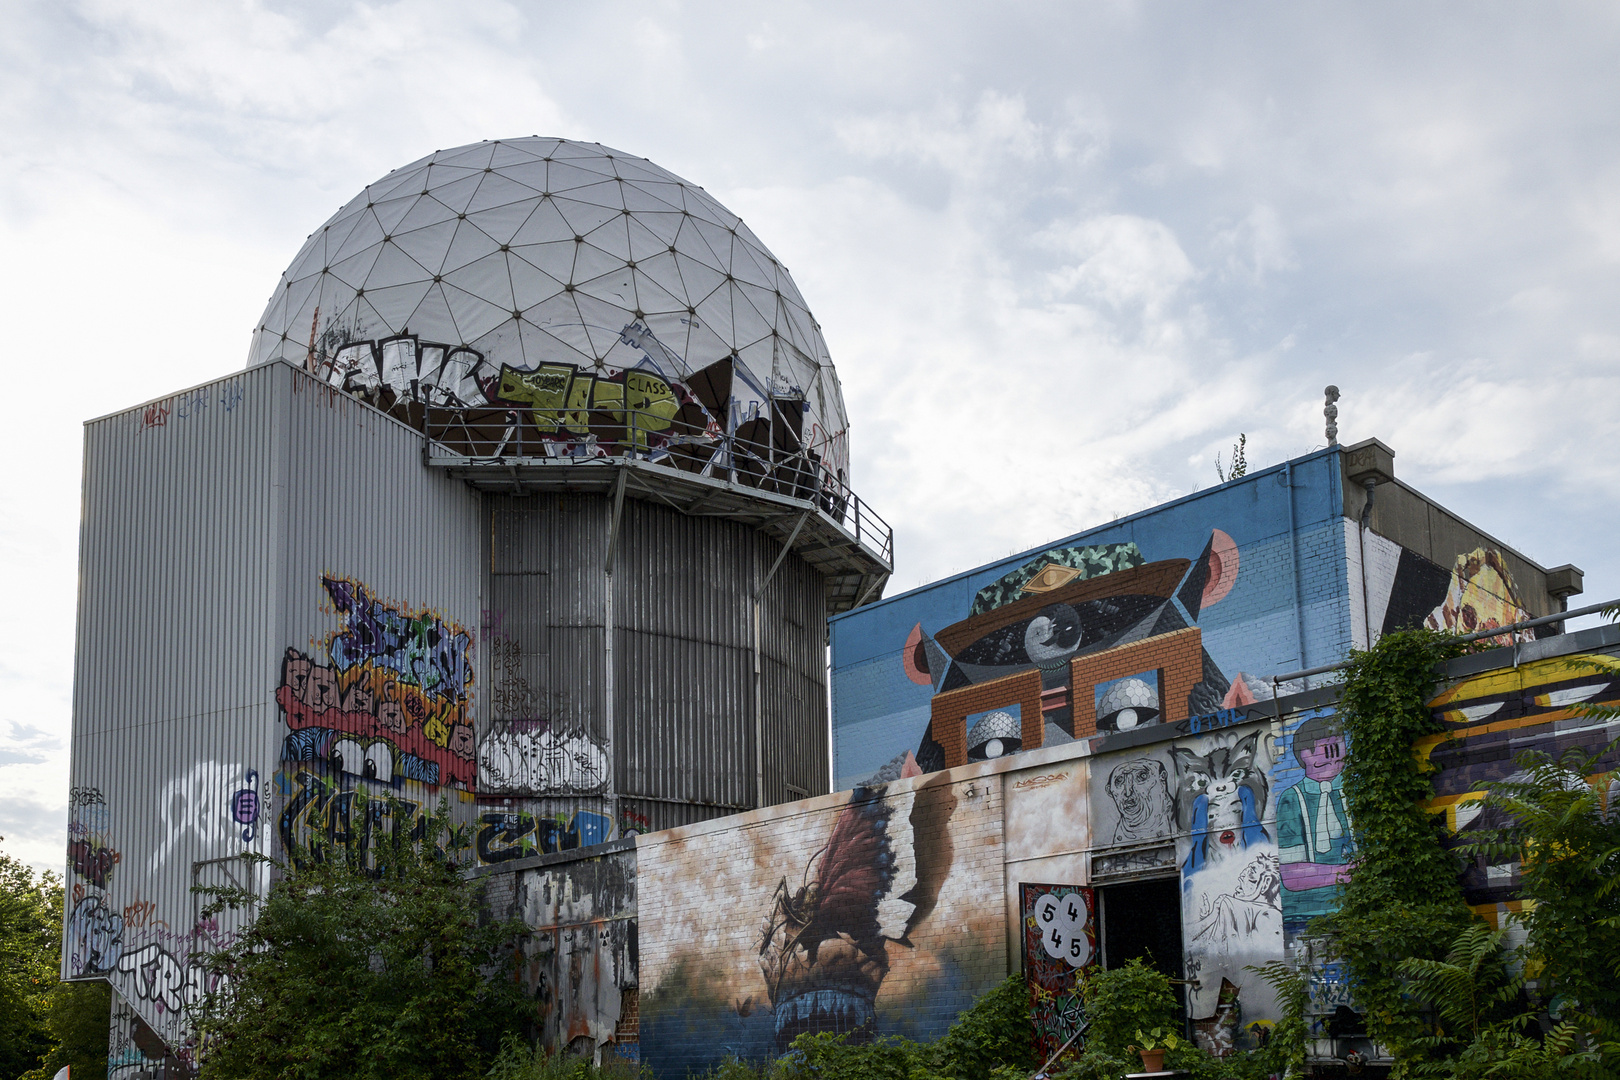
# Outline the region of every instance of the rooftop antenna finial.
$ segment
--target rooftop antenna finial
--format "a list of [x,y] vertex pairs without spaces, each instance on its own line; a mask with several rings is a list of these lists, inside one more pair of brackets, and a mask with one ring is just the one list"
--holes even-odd
[[1338,428],[1337,424],[1338,410],[1336,403],[1340,396],[1340,392],[1337,386],[1330,384],[1324,388],[1325,404],[1323,412],[1326,419],[1325,433],[1329,447],[1338,445]]

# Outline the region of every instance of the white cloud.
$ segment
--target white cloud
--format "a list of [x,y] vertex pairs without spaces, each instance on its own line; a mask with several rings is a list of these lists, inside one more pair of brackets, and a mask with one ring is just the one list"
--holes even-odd
[[[1340,384],[1342,439],[1378,436],[1397,448],[1400,474],[1549,561],[1583,564],[1591,596],[1620,594],[1620,559],[1609,554],[1620,476],[1601,448],[1615,440],[1620,326],[1620,123],[1619,14],[1590,6],[1471,14],[1397,7],[1250,13],[1219,4],[950,6],[782,3],[760,14],[713,2],[531,7],[404,0],[344,4],[0,0],[0,125],[7,167],[0,176],[0,313],[14,393],[7,440],[27,464],[0,476],[0,499],[24,510],[0,520],[9,620],[0,632],[0,676],[18,722],[61,733],[69,714],[80,421],[239,366],[264,299],[305,235],[365,183],[436,148],[512,134],[564,134],[643,154],[703,185],[742,215],[792,271],[827,333],[852,417],[855,485],[898,529],[899,585],[914,584],[1213,483],[1212,458],[1245,431],[1256,467],[1322,443],[1321,386]],[[0,824],[36,812],[61,826],[67,774],[58,750],[42,764],[0,765]],[[29,858],[57,866],[62,847],[47,828],[28,844]]]

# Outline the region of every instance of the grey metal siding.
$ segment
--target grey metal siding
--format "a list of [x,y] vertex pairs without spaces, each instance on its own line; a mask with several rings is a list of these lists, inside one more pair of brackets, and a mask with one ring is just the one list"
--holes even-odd
[[615,567],[617,738],[620,792],[652,801],[673,800],[727,810],[755,805],[750,589],[758,537],[752,529],[724,519],[682,515],[646,502],[626,501]]
[[73,722],[64,978],[105,976],[154,1028],[173,1041],[178,1035],[178,1006],[202,987],[200,974],[186,954],[231,932],[230,921],[200,925],[191,885],[219,883],[241,853],[271,851],[265,806],[276,758],[273,707],[259,675],[259,658],[275,648],[274,579],[279,558],[274,457],[282,409],[275,370],[261,369],[242,373],[86,424]]
[[[105,977],[154,1030],[179,1046],[181,1007],[207,988],[189,953],[228,939],[236,927],[229,918],[200,923],[193,884],[266,884],[261,871],[250,875],[238,857],[246,850],[276,855],[279,818],[302,785],[296,774],[314,772],[335,789],[378,788],[378,783],[328,770],[325,760],[282,765],[286,720],[276,698],[287,648],[318,655],[344,626],[321,580],[338,577],[364,586],[370,596],[407,614],[430,612],[467,629],[474,662],[482,603],[480,496],[422,464],[420,435],[286,364],[271,364],[87,424],[75,680],[66,977]],[[425,805],[434,792],[406,781],[389,787]],[[455,813],[470,821],[475,809],[470,792],[453,800]],[[486,678],[474,669],[474,696]]]

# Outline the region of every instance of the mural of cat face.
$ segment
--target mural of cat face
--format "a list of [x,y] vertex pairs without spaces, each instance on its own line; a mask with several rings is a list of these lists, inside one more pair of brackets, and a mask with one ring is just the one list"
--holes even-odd
[[1177,774],[1176,809],[1178,825],[1191,834],[1193,848],[1185,868],[1190,872],[1247,848],[1253,842],[1268,838],[1260,822],[1269,789],[1264,763],[1257,763],[1260,733],[1256,731],[1228,746],[1214,745],[1201,754],[1187,747],[1173,747],[1171,751]]

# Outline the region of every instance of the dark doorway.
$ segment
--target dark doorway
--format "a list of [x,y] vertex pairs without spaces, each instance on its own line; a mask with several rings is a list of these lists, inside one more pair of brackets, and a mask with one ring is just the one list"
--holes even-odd
[[1182,979],[1182,937],[1179,878],[1170,878],[1104,886],[1097,889],[1101,919],[1101,945],[1104,965],[1110,969],[1121,967],[1138,956],[1145,957],[1150,964],[1171,979]]

